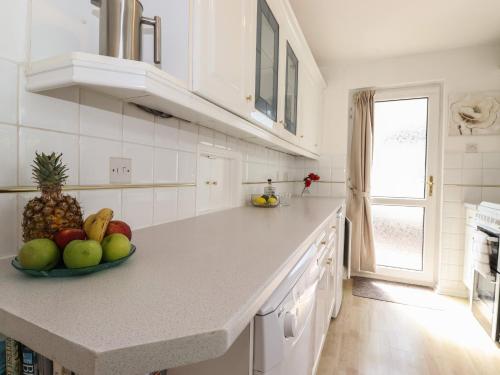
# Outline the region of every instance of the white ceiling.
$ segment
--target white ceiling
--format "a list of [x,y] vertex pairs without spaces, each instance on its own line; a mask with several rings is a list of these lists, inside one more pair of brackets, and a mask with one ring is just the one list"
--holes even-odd
[[339,60],[368,59],[388,57],[450,49],[500,41],[500,0],[290,0],[290,1],[318,64],[324,66]]

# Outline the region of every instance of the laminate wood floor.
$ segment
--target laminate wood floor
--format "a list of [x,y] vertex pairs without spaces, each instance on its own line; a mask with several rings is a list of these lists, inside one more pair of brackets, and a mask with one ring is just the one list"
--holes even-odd
[[318,370],[317,375],[349,374],[378,375],[500,375],[500,348],[495,345],[471,315],[465,300],[444,297],[446,304],[446,310],[435,310],[352,296],[352,284],[348,281],[344,288],[344,299],[341,311],[337,319],[331,322]]

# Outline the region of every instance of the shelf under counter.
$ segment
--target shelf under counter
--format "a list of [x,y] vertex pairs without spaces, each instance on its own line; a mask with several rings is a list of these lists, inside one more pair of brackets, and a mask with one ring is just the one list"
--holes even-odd
[[84,87],[126,101],[164,112],[182,119],[208,127],[232,136],[273,148],[277,150],[318,160],[319,155],[287,141],[267,130],[191,92],[184,82],[175,78],[166,72],[150,64],[143,62],[116,58],[80,52],[73,52],[67,54],[30,63],[26,70],[26,87],[28,91],[50,95],[51,91],[66,87]]

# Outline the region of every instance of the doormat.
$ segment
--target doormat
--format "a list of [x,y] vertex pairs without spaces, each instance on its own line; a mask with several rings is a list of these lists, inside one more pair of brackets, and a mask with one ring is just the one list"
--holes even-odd
[[361,277],[353,277],[353,282],[352,293],[354,296],[413,306],[437,310],[446,310],[446,304],[442,296],[435,293],[432,288],[401,283],[385,281]]

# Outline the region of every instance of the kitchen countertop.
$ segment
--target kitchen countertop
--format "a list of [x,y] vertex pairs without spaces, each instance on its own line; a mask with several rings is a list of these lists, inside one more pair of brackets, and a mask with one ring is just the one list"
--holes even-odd
[[83,277],[51,279],[27,277],[10,266],[10,259],[0,260],[0,332],[19,340],[37,351],[61,363],[81,375],[94,374],[137,374],[164,368],[170,368],[220,356],[227,350],[305,251],[323,223],[329,219],[344,200],[325,198],[292,199],[291,205],[272,209],[241,207],[135,231],[132,242],[137,246],[137,253],[120,267]]

